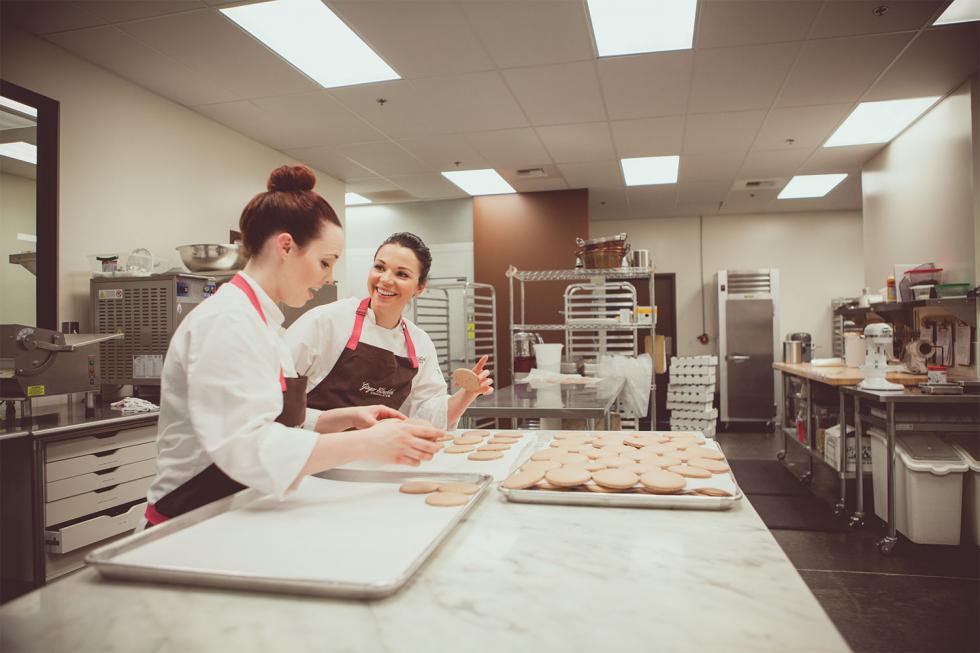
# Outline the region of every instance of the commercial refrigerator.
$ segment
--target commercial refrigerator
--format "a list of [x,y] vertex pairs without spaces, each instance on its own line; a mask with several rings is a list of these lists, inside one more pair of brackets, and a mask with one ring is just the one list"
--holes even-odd
[[772,367],[779,344],[778,312],[779,276],[777,269],[750,269],[746,270],[719,270],[717,274],[720,416],[722,422],[746,421],[771,421],[777,413],[777,385],[776,373]]

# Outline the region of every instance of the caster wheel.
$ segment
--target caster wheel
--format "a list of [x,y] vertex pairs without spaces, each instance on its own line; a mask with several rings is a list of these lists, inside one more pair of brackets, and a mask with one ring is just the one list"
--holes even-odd
[[834,515],[837,517],[841,516],[844,512],[845,508],[844,504],[840,503],[839,503],[834,506]]
[[803,485],[809,486],[812,481],[812,473],[807,472],[801,476],[800,481]]
[[884,538],[878,541],[877,546],[878,550],[881,555],[887,556],[891,554],[895,546],[896,542],[894,539],[888,538]]
[[856,515],[852,515],[848,522],[848,526],[852,528],[859,528],[864,526],[864,521],[862,517]]
[[776,460],[781,461],[785,460],[786,456],[786,452],[785,450],[780,450],[776,455]]

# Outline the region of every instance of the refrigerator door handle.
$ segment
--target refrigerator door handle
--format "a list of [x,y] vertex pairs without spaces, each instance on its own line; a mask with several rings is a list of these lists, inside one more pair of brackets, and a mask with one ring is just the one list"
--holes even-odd
[[726,360],[730,361],[737,364],[739,363],[743,363],[750,360],[751,356],[745,355],[731,354],[726,356]]

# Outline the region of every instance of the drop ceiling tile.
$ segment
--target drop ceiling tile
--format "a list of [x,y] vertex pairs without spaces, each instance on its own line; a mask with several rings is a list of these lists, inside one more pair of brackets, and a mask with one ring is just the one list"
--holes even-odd
[[469,142],[464,134],[438,134],[414,139],[402,139],[398,141],[400,145],[434,171],[447,171],[455,168],[464,169],[479,169],[492,167]]
[[718,213],[721,214],[752,214],[765,212],[767,207],[775,200],[779,190],[756,190],[754,191],[730,191]]
[[685,126],[683,150],[683,154],[708,154],[741,153],[746,151],[755,139],[766,113],[762,110],[740,112],[688,115]]
[[77,3],[83,6],[86,10],[110,23],[114,23],[155,17],[197,9],[207,8],[206,4],[200,0],[157,0],[137,2],[130,0],[85,0]]
[[599,77],[610,120],[619,120],[684,114],[686,110],[693,69],[694,51],[679,51],[600,59],[597,64]]
[[691,113],[723,112],[765,108],[770,106],[792,66],[801,47],[800,43],[773,44],[702,50],[697,52],[689,108]]
[[879,152],[886,145],[882,144],[872,144],[829,148],[821,147],[814,151],[813,155],[802,165],[796,174],[819,174],[843,172],[856,168],[860,169],[865,163]]
[[404,78],[410,78],[457,74],[492,69],[493,65],[488,55],[480,45],[459,6],[453,3],[439,2],[344,1],[329,3],[342,20],[356,32]]
[[[854,106],[849,103],[814,106],[780,108],[771,110],[753,145],[753,149],[764,150],[814,148],[822,145],[849,114]],[[792,139],[793,143],[788,143],[787,139]]]
[[532,167],[552,163],[550,157],[532,128],[468,133],[466,137],[468,141],[494,168],[507,169],[514,169]]
[[613,138],[619,158],[676,155],[680,153],[684,134],[684,116],[671,116],[669,117],[642,119],[611,122]]
[[390,178],[396,184],[419,199],[424,200],[437,200],[470,197],[470,196],[437,172],[418,175],[397,175]]
[[568,186],[564,179],[560,178],[553,179],[545,178],[531,179],[508,179],[508,181],[515,189],[518,193],[539,192],[545,192],[568,189]]
[[688,217],[695,218],[701,216],[717,215],[719,210],[719,202],[712,203],[678,203],[673,209],[663,210],[660,217]]
[[74,2],[34,0],[13,2],[6,0],[0,4],[0,20],[5,23],[16,25],[32,34],[41,35],[104,25],[105,21],[85,8],[84,3]]
[[342,145],[335,148],[338,153],[350,159],[379,176],[406,175],[425,172],[425,166],[414,157],[396,144],[389,141],[380,141],[376,142]]
[[678,181],[683,183],[707,181],[733,180],[746,155],[740,151],[735,153],[691,155],[682,155],[680,159]]
[[793,176],[800,167],[809,157],[813,151],[810,147],[767,151],[750,151],[736,176],[740,179],[753,178],[765,178],[774,177],[788,179]]
[[629,219],[630,215],[628,200],[625,188],[594,188],[589,188],[589,220],[620,220]]
[[499,68],[530,66],[592,59],[594,55],[585,13],[579,3],[559,2],[529,2],[522,0],[498,2],[469,2],[460,5],[480,39]]
[[702,3],[696,45],[699,49],[755,44],[795,41],[803,40],[823,2],[798,0],[793,2],[782,0],[754,1],[724,1],[720,2],[708,0]]
[[731,183],[727,181],[720,181],[716,182],[699,182],[678,184],[677,205],[690,204],[703,204],[712,205],[716,207],[725,199],[731,187]]
[[627,188],[627,194],[632,218],[640,218],[654,216],[658,209],[672,208],[676,205],[677,188],[676,184],[664,184],[666,185],[636,186]]
[[790,74],[775,104],[778,107],[841,103],[854,103],[865,93],[911,38],[911,33],[811,41],[806,42],[795,67]]
[[975,22],[961,25],[951,25],[924,31],[875,85],[864,99],[868,101],[918,97],[941,96],[956,88],[967,78],[977,74],[980,58],[978,51],[980,32]]
[[554,161],[562,163],[569,162],[581,162],[614,159],[616,155],[613,146],[608,123],[600,122],[538,127],[536,132]]
[[614,161],[573,163],[559,164],[558,167],[570,188],[591,188],[602,187],[623,189],[624,181],[619,161]]
[[318,90],[318,85],[278,56],[272,56],[265,46],[216,11],[208,9],[119,24],[118,27],[150,47],[207,77],[217,80],[244,98],[250,98]]
[[253,104],[263,111],[269,124],[266,128],[276,135],[272,146],[282,149],[369,141],[383,139],[383,134],[345,108],[325,91],[318,91],[311,93],[295,94],[252,100]]
[[532,124],[541,125],[600,121],[606,118],[593,61],[505,70],[503,74],[510,88]]
[[390,180],[383,177],[367,177],[365,178],[354,178],[346,180],[346,191],[357,193],[369,193],[396,190],[401,188]]
[[369,170],[340,154],[330,145],[310,148],[298,148],[287,150],[286,153],[301,162],[325,172],[339,180],[377,176],[373,171]]
[[74,54],[153,92],[187,106],[236,100],[238,95],[222,84],[156,51],[115,27],[104,26],[95,28],[70,31],[48,36],[47,40]]
[[[896,2],[882,2],[881,0],[861,1],[850,0],[846,2],[828,2],[813,25],[809,35],[810,39],[916,30],[928,24],[934,15],[938,17],[940,11],[948,2],[941,0],[903,0]],[[875,8],[885,6],[886,10],[881,16],[875,15]]]

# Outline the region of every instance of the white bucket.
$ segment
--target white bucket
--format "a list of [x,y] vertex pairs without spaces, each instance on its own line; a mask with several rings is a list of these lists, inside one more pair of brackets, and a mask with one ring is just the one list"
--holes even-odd
[[849,367],[859,367],[865,363],[866,353],[866,347],[864,339],[860,334],[852,333],[844,334],[845,365]]
[[549,372],[560,373],[563,344],[534,344],[533,346],[537,368]]

